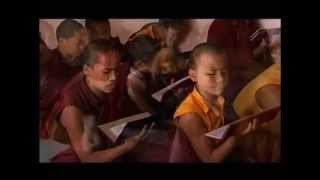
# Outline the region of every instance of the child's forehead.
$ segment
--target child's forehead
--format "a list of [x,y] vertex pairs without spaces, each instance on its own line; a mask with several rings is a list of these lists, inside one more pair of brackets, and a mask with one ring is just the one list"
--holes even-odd
[[218,69],[223,68],[226,66],[226,58],[224,54],[220,54],[211,52],[206,52],[208,53],[203,53],[199,56],[198,61],[200,62],[197,62],[198,66],[200,66],[204,68],[210,68],[210,69],[214,68]]

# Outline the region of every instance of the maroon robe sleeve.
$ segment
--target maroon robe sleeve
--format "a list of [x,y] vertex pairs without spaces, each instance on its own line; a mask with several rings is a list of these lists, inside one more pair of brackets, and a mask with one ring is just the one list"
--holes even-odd
[[227,40],[228,40],[228,22],[225,20],[221,20],[217,19],[219,20],[214,20],[210,26],[207,37],[207,42],[212,43],[214,44],[225,48],[226,47],[230,47]]
[[58,88],[53,87],[53,85],[52,80],[48,74],[48,73],[45,72],[41,74],[40,79],[40,85],[39,89],[40,95],[39,93],[40,99],[40,120],[42,120],[49,112],[53,106],[59,95],[60,89]]

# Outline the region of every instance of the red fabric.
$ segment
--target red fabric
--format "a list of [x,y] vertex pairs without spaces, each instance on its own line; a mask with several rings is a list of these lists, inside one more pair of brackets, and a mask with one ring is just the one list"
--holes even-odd
[[44,120],[50,111],[58,97],[60,92],[66,83],[76,74],[81,71],[82,67],[72,67],[65,63],[64,62],[63,58],[58,50],[59,49],[56,49],[52,51],[52,58],[48,63],[41,67],[41,78],[45,79],[45,83],[44,84],[40,86],[40,106],[41,122],[44,121]]
[[136,148],[129,152],[126,157],[128,162],[148,162],[165,163],[169,162],[169,158],[170,152],[171,147],[174,134],[174,130],[175,129],[171,128],[169,130],[165,129],[154,129],[154,131],[142,142],[138,144]]
[[201,162],[194,151],[192,146],[189,141],[187,137],[181,130],[177,129],[176,130],[175,135],[172,143],[170,153],[169,162],[178,163],[188,163]]
[[232,103],[237,95],[246,84],[250,81],[250,77],[248,77],[247,73],[250,66],[253,62],[253,49],[259,45],[262,39],[264,39],[269,42],[268,34],[264,31],[255,37],[253,41],[249,41],[251,37],[260,27],[258,20],[251,20],[217,19],[212,22],[209,29],[207,38],[207,42],[215,44],[225,49],[227,55],[229,67],[229,82],[223,94],[226,100],[225,107],[226,115],[225,119],[230,119],[237,118],[232,106]]
[[131,65],[131,61],[126,61],[123,63],[121,63],[118,73],[117,77],[115,90],[112,92],[111,99],[112,104],[117,107],[117,112],[115,115],[115,119],[119,119],[139,112],[136,107],[136,106],[131,100],[127,93],[127,77],[130,72]]
[[71,149],[68,149],[64,151],[63,151],[51,159],[50,161],[54,163],[78,163],[82,162],[80,160],[74,151],[70,148]]
[[87,114],[91,114],[95,116],[98,123],[99,124],[108,122],[114,119],[113,115],[116,113],[116,107],[110,105],[111,99],[107,94],[105,98],[99,98],[90,90],[85,81],[85,76],[81,73],[80,73],[70,80],[62,91],[59,98],[52,109],[49,115],[46,117],[41,130],[41,136],[44,138],[48,138],[52,126],[55,121],[59,123],[59,117],[61,113],[65,107],[71,105],[76,107],[84,113]]
[[253,40],[255,41],[250,42],[250,38],[253,33],[260,28],[259,23],[255,20],[232,20],[218,19],[214,20],[209,29],[207,38],[207,42],[213,43],[226,49],[229,61],[229,66],[236,68],[246,68],[252,60],[252,51],[261,41],[264,37],[268,42],[268,38],[266,33],[262,33]]

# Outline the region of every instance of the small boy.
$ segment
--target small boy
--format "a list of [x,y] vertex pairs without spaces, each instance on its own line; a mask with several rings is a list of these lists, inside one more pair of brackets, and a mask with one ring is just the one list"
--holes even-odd
[[[189,73],[191,80],[196,84],[193,90],[180,105],[177,109],[174,115],[174,123],[176,127],[176,131],[170,155],[170,162],[221,162],[225,160],[239,143],[239,136],[232,136],[220,144],[212,139],[205,136],[206,133],[224,125],[223,107],[224,103],[224,99],[221,95],[227,83],[228,77],[228,73],[226,60],[226,56],[223,50],[211,44],[203,43],[198,45],[193,49],[190,60],[189,69]],[[253,124],[249,124],[248,128],[243,133],[243,134],[247,133],[255,128],[255,121]]]

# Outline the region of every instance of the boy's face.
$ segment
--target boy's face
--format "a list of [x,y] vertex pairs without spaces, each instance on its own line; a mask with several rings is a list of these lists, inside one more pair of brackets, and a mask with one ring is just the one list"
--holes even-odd
[[224,55],[217,54],[213,53],[204,53],[199,57],[194,68],[189,70],[189,74],[191,78],[197,85],[197,86],[201,91],[211,95],[215,95],[217,96],[221,95],[227,83],[228,78],[228,74],[226,60]]
[[160,65],[160,73],[164,75],[170,74],[174,72],[174,67],[171,66],[173,65],[169,62],[165,61],[163,62],[161,62]]
[[174,62],[174,59],[168,58],[164,58],[166,59],[162,59],[159,64],[160,65],[159,69],[160,67],[160,73],[163,75],[174,74],[177,70],[177,68]]
[[84,49],[87,46],[88,42],[86,39],[86,30],[83,28],[82,30],[75,32],[73,36],[68,38],[61,38],[59,41],[60,46],[62,47],[67,54],[71,60],[73,60],[80,56],[81,53]]
[[95,87],[95,89],[99,90],[100,92],[109,93],[115,88],[117,72],[119,66],[120,60],[120,56],[118,52],[114,51],[110,51],[106,53],[97,53],[96,59],[97,63],[94,64],[89,66],[90,65],[85,65],[84,68],[84,74],[86,75],[88,80],[91,85]]

